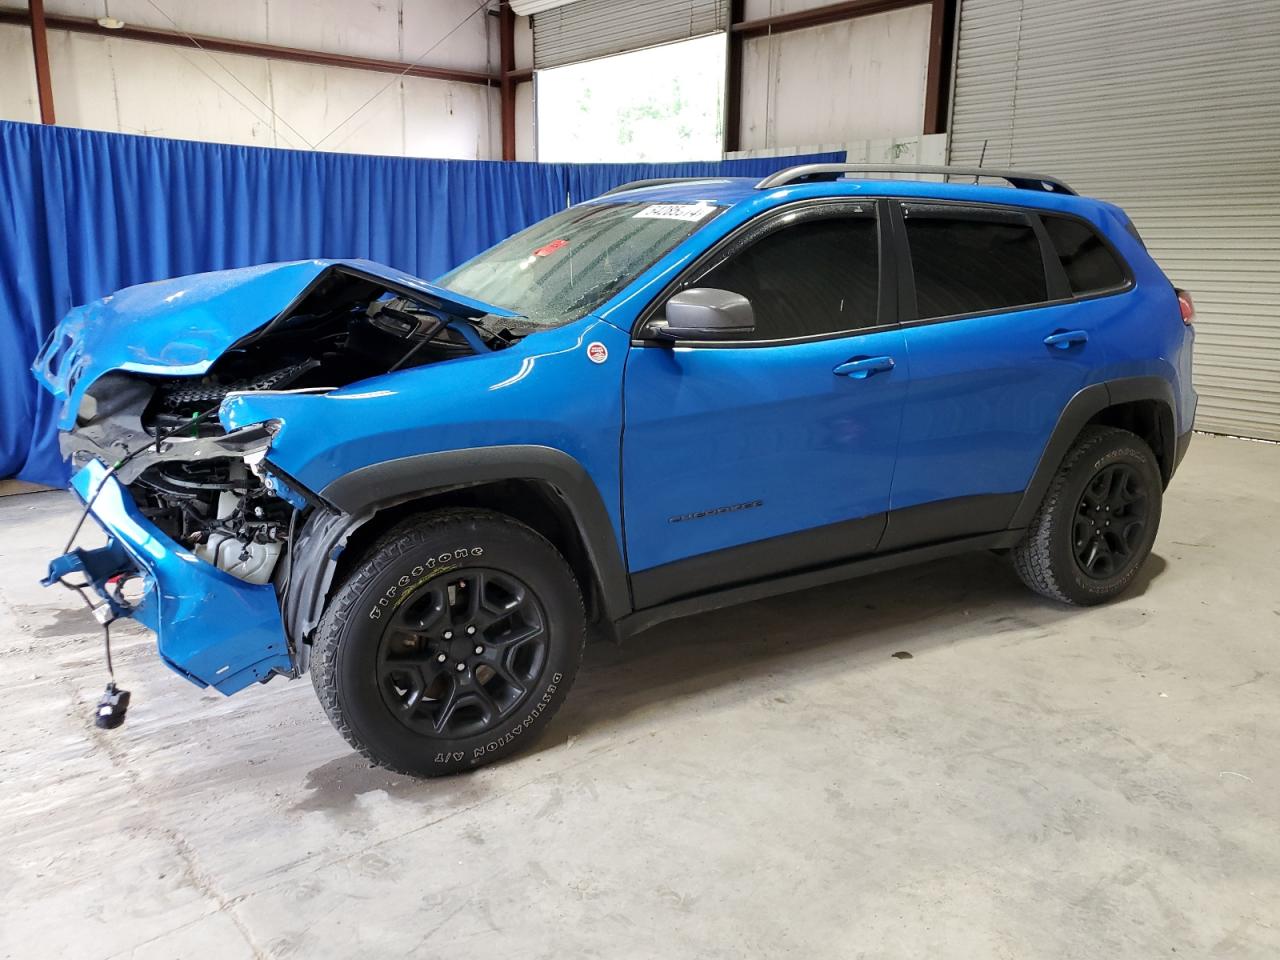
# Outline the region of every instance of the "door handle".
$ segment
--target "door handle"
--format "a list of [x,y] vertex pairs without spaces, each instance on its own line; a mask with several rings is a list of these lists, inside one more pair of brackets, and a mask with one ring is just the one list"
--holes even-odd
[[1085,343],[1088,339],[1088,333],[1083,330],[1071,330],[1069,331],[1058,331],[1046,337],[1043,341],[1045,345],[1064,350],[1075,344]]
[[892,357],[882,356],[851,360],[834,367],[833,374],[841,376],[848,376],[855,379],[864,379],[876,373],[889,371],[894,368],[895,362]]

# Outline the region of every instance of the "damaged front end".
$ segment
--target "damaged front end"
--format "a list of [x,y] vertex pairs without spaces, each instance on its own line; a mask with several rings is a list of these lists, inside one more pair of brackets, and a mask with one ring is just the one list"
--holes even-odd
[[[46,585],[77,571],[97,590],[109,612],[103,619],[132,616],[156,634],[159,652],[167,665],[200,686],[212,686],[228,696],[255,681],[264,681],[277,674],[294,675],[294,661],[282,627],[276,588],[271,582],[253,583],[206,561],[207,551],[189,548],[155,524],[139,504],[134,490],[110,474],[101,461],[92,460],[72,477],[72,488],[87,503],[92,502],[92,514],[109,536],[106,546],[93,550],[76,549],[51,562]],[[135,578],[142,580],[139,598],[125,598],[125,583]]]
[[33,366],[38,380],[62,402],[60,445],[73,470],[71,485],[108,536],[107,546],[94,550],[75,549],[51,562],[47,585],[76,572],[101,596],[100,618],[134,617],[155,632],[162,659],[185,678],[228,694],[278,674],[294,676],[305,666],[299,638],[289,637],[280,613],[289,591],[293,541],[320,500],[270,464],[270,445],[280,423],[269,419],[232,429],[218,415],[227,399],[242,394],[323,393],[381,374],[503,348],[521,335],[520,318],[498,308],[462,298],[412,277],[364,262],[309,261],[196,276],[135,287],[72,311],[55,331]]

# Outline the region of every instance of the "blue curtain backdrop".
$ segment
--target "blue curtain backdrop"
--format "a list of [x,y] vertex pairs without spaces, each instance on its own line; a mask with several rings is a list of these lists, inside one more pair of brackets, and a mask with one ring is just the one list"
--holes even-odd
[[58,485],[67,475],[56,445],[51,398],[37,387],[28,369],[48,331],[71,308],[135,283],[217,269],[306,258],[369,258],[426,278],[434,277],[512,233],[564,207],[631,180],[670,176],[762,176],[795,163],[844,160],[843,154],[698,163],[580,165],[410,159],[292,151],[178,141],[0,121],[0,476]]

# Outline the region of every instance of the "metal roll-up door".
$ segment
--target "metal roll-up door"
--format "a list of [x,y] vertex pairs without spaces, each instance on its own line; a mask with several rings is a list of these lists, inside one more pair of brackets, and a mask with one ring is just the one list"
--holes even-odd
[[1191,291],[1198,306],[1195,381],[1199,394],[1198,429],[1280,441],[1280,52],[1279,0],[1072,0],[962,0],[951,128],[951,163],[976,163],[986,142],[985,164],[1027,168],[1061,176],[1081,192],[1117,203],[1129,213],[1156,259],[1175,284]]
[[621,2],[617,0],[576,0],[558,8],[533,14],[534,68],[547,68],[699,36],[725,29],[727,24],[727,0],[654,0],[648,2]]

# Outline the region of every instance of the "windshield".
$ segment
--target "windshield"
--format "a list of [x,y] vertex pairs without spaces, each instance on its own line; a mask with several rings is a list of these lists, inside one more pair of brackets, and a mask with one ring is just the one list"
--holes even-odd
[[722,209],[705,203],[658,203],[624,202],[580,205],[562,211],[505,240],[438,279],[438,284],[452,291],[511,310],[541,327],[568,323],[592,311],[718,213]]

